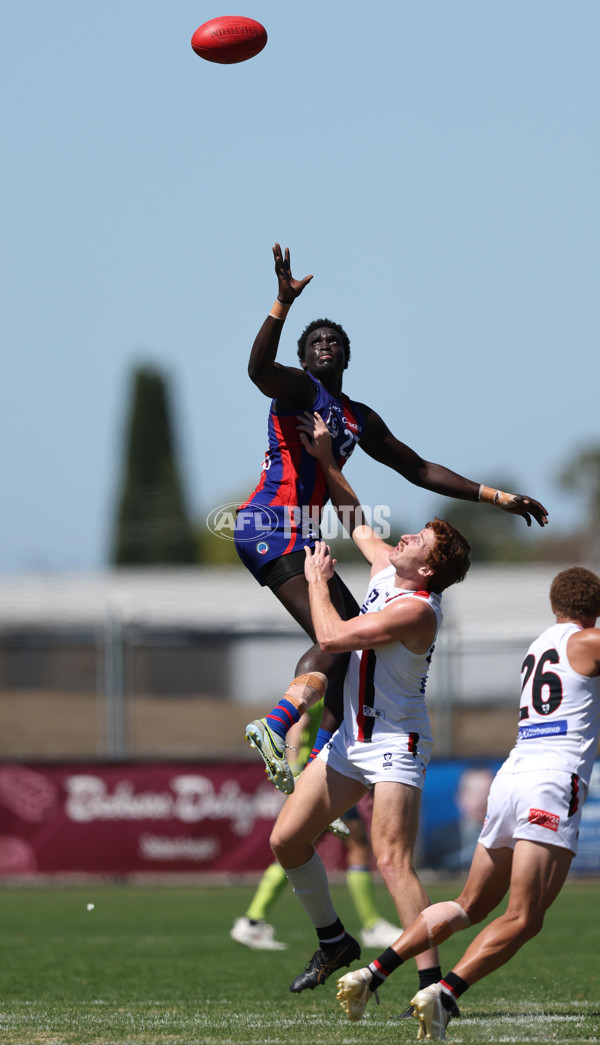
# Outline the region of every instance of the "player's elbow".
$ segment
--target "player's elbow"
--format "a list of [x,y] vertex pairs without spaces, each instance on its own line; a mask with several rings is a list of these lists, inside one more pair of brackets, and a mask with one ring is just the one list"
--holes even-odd
[[249,363],[248,368],[248,375],[253,384],[265,395],[269,397],[274,397],[275,393],[270,384],[263,368]]
[[254,384],[258,385],[260,381],[262,374],[262,368],[250,360],[248,364],[248,375],[250,379]]
[[344,651],[339,641],[339,636],[334,628],[327,629],[321,628],[317,628],[315,634],[317,643],[322,652],[330,654]]
[[329,654],[334,654],[347,653],[353,648],[352,644],[342,635],[331,634],[331,635],[324,637],[322,641],[319,641],[319,645],[322,651]]
[[335,653],[340,651],[339,647],[336,644],[335,639],[331,636],[322,636],[318,638],[318,643],[321,650],[326,653]]

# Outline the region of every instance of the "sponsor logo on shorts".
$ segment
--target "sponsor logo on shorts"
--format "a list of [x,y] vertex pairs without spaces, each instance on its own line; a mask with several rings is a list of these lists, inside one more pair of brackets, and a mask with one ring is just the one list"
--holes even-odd
[[530,808],[528,817],[529,823],[537,825],[548,829],[557,832],[560,821],[560,816],[550,812],[533,808]]
[[262,541],[257,543],[256,548],[257,552],[261,555],[265,555],[269,550],[269,546],[267,542]]
[[387,752],[389,753],[384,753],[383,758],[382,769],[392,769],[393,767],[392,759],[394,754],[391,752]]
[[567,720],[556,720],[551,722],[525,725],[519,725],[518,738],[522,740],[532,739],[540,737],[547,737],[563,735],[567,735]]

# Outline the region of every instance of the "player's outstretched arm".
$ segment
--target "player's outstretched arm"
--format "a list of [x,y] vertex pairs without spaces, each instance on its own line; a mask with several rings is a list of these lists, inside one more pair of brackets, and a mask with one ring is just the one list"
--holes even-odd
[[248,365],[248,373],[250,378],[263,393],[271,398],[281,398],[295,404],[298,408],[310,406],[314,399],[314,388],[308,376],[300,368],[286,367],[275,361],[284,322],[291,306],[313,277],[309,275],[300,280],[295,279],[291,272],[289,248],[282,255],[281,246],[277,243],[272,247],[278,284],[278,294],[269,314],[257,334],[251,352]]
[[473,501],[480,501],[493,504],[509,513],[521,515],[530,527],[532,516],[541,527],[547,524],[547,511],[541,503],[526,495],[510,494],[471,480],[441,465],[424,460],[413,450],[394,436],[380,416],[364,404],[360,404],[367,423],[359,444],[371,457],[395,470],[414,484],[444,496]]
[[354,490],[338,466],[333,456],[331,440],[327,426],[318,412],[306,411],[298,417],[298,429],[302,443],[306,450],[318,460],[326,481],[331,501],[342,524],[369,563],[373,563],[375,557],[385,545],[382,539],[376,535],[372,528],[365,523],[361,504]]
[[313,553],[309,547],[305,548],[305,575],[308,585],[311,614],[317,640],[322,650],[334,653],[373,648],[399,641],[421,644],[424,652],[432,643],[436,630],[436,619],[431,607],[420,599],[403,599],[377,613],[360,614],[344,621],[332,604],[328,584],[334,572],[336,560],[331,558],[330,549],[323,541],[316,541]]

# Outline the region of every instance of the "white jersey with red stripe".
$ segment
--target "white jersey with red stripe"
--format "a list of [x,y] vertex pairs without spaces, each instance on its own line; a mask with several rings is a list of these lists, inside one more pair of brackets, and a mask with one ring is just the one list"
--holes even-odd
[[582,628],[577,624],[568,622],[554,624],[540,635],[530,646],[522,667],[522,690],[517,741],[504,766],[522,769],[535,768],[538,758],[546,769],[562,770],[576,775],[588,785],[597,754],[600,732],[600,676],[592,678],[578,674],[570,665],[567,654],[567,644],[570,637]]
[[442,617],[441,596],[432,592],[407,590],[393,586],[396,575],[395,568],[391,565],[379,571],[371,579],[361,613],[379,612],[399,599],[414,598],[427,602],[435,614],[437,623],[435,637],[429,649],[423,655],[412,652],[400,641],[376,648],[352,652],[345,679],[344,694],[344,728],[352,741],[367,742],[390,733],[416,734],[424,740],[431,741],[431,730],[425,702],[425,691],[429,667]]

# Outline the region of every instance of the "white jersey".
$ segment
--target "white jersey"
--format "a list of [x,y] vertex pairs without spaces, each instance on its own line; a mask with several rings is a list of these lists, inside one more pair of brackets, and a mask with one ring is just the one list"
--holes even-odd
[[426,653],[415,654],[399,641],[372,649],[351,652],[344,687],[344,726],[353,741],[368,742],[390,733],[415,734],[415,742],[420,738],[431,740],[430,724],[425,704],[425,690],[430,662],[442,617],[441,596],[432,592],[406,590],[394,586],[395,570],[391,564],[372,577],[361,613],[379,612],[397,599],[416,598],[426,602],[435,613],[437,624],[435,638]]
[[517,741],[505,764],[507,768],[520,770],[533,769],[541,759],[546,770],[563,770],[576,775],[588,785],[597,754],[600,734],[600,677],[591,678],[576,673],[569,663],[566,650],[569,637],[581,629],[575,622],[555,624],[542,633],[530,646],[522,667],[522,692]]

